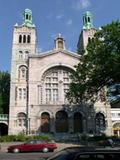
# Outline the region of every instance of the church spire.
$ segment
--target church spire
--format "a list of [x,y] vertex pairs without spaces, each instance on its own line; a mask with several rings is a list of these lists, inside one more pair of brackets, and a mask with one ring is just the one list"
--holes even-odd
[[33,23],[32,22],[32,11],[29,9],[25,9],[24,14],[23,20],[24,19],[23,25],[29,27],[35,27]]
[[91,13],[88,11],[83,15],[83,29],[89,29],[94,28],[93,25],[93,21],[92,17],[93,17]]

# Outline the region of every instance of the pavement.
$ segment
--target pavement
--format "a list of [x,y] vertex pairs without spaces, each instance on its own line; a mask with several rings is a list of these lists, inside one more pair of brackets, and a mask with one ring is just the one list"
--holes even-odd
[[[0,143],[0,152],[7,152],[7,150],[8,146],[13,145],[20,144],[23,142],[8,142],[6,143]],[[57,144],[57,148],[56,151],[58,151],[67,147],[76,146],[81,146],[79,144],[67,143],[55,143]]]

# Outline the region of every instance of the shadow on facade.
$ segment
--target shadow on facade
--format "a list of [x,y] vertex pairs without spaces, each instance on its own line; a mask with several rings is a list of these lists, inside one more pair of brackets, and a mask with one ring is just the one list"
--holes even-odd
[[87,134],[90,135],[100,135],[104,134],[107,127],[107,123],[105,115],[103,113],[99,112],[96,113],[93,106],[87,105],[83,105],[79,106],[75,105],[76,106],[63,105],[62,109],[58,110],[52,118],[48,112],[43,112],[41,115],[41,125],[38,130],[37,132],[40,134],[47,134],[53,136],[54,138],[56,137],[61,140],[62,138],[68,140],[66,139],[75,141],[79,139],[79,136]]
[[4,123],[0,123],[0,136],[3,136],[8,135],[8,125]]

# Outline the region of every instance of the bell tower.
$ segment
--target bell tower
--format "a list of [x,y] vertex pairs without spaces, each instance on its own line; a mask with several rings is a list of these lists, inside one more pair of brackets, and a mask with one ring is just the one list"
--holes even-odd
[[83,28],[80,34],[77,47],[78,48],[78,52],[79,54],[83,54],[86,49],[88,42],[89,39],[93,37],[96,31],[96,30],[93,25],[93,15],[88,11],[84,13],[83,16]]
[[24,14],[23,20],[24,18],[24,22],[23,25],[29,27],[33,27],[34,25],[32,23],[32,11],[29,9],[25,9],[24,13],[23,16]]
[[29,56],[32,55],[36,55],[37,41],[36,27],[35,26],[32,21],[32,11],[29,9],[25,9],[24,13],[23,14],[23,20],[22,25],[15,24],[13,32],[12,52],[11,67],[11,73],[10,92],[10,97],[9,116],[9,134],[13,134],[21,132],[21,130],[25,130],[26,132],[26,126],[24,125],[21,127],[20,125],[17,130],[16,123],[19,115],[24,115],[24,118],[27,117],[27,111],[28,85],[28,81],[29,61]]

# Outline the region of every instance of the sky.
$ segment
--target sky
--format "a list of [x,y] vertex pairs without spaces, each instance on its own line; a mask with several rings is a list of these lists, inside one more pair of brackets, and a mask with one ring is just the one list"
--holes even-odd
[[13,29],[15,24],[22,25],[23,21],[23,14],[25,9],[28,8],[32,11],[33,18],[33,22],[36,26],[38,39],[38,48],[39,52],[44,52],[50,50],[54,48],[54,40],[57,36],[60,32],[64,38],[66,42],[66,48],[71,51],[76,52],[78,39],[83,26],[83,22],[82,19],[83,15],[86,11],[90,11],[93,15],[93,22],[95,29],[110,23],[114,20],[120,20],[120,0],[0,0],[0,43],[0,71],[6,71],[10,72],[11,65],[12,43],[13,33]]

